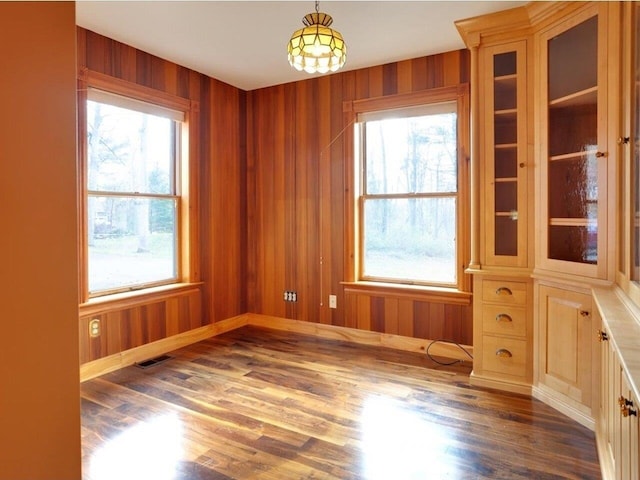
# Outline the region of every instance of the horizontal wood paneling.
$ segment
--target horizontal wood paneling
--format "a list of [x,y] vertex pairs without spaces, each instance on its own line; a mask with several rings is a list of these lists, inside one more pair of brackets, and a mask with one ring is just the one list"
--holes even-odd
[[[471,306],[444,302],[421,302],[382,293],[360,294],[348,299],[341,283],[346,280],[350,258],[345,258],[345,246],[348,239],[345,230],[345,202],[353,192],[345,176],[345,131],[352,126],[344,123],[343,102],[464,84],[469,81],[469,58],[466,49],[442,54],[325,76],[248,92],[247,97],[247,150],[248,310],[255,313],[379,332],[426,338],[449,336],[451,340],[471,345]],[[284,290],[296,290],[298,302],[292,303],[283,300]],[[337,295],[338,309],[328,309],[329,294]]]
[[135,347],[247,312],[245,273],[246,230],[245,125],[246,92],[181,66],[82,28],[77,28],[78,70],[87,69],[190,100],[199,108],[197,125],[190,125],[190,149],[197,151],[199,160],[191,177],[191,190],[197,192],[197,198],[189,198],[190,207],[197,209],[197,227],[190,240],[192,250],[197,248],[196,263],[189,265],[191,280],[203,282],[198,296],[167,296],[150,303],[139,303],[117,310],[99,313],[102,321],[102,336],[96,340],[88,337],[88,317],[80,318],[81,358],[83,362],[113,354],[121,350]]

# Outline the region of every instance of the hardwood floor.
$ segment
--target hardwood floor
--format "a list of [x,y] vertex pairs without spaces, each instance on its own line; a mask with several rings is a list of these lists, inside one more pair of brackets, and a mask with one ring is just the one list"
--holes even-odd
[[471,387],[468,382],[469,366],[443,367],[431,362],[426,356],[256,328],[246,327],[170,353],[172,358],[145,369],[133,366],[81,384],[84,480],[121,479],[355,479],[388,480],[425,479],[599,479],[600,473],[593,433],[540,402],[530,398]]

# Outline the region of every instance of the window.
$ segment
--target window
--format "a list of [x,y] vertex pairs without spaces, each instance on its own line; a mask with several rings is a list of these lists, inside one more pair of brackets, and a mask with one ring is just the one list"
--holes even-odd
[[169,107],[163,104],[145,101],[96,88],[88,87],[85,108],[80,110],[84,114],[85,150],[82,154],[85,202],[83,207],[84,255],[84,282],[85,298],[182,282],[181,256],[184,240],[180,229],[182,224],[188,224],[188,219],[181,218],[184,211],[181,180],[184,162],[188,160],[186,152],[186,111]]
[[466,210],[460,190],[460,177],[461,162],[459,130],[458,99],[456,95],[443,102],[441,95],[431,102],[395,108],[391,102],[388,108],[356,112],[356,157],[359,162],[357,220],[358,280],[457,288],[461,285],[466,239],[461,242],[461,212]]

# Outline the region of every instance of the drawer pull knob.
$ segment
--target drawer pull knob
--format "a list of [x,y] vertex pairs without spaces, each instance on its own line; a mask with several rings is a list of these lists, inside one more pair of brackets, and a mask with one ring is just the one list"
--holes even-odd
[[498,322],[512,322],[512,317],[507,314],[501,313],[496,315],[495,320]]
[[495,354],[499,357],[502,358],[510,358],[512,357],[512,353],[509,350],[505,349],[498,349]]
[[590,315],[590,312],[585,310],[581,310],[580,313],[581,316],[586,317]]
[[496,295],[512,295],[512,291],[507,287],[500,287],[495,290]]
[[597,338],[599,342],[601,342],[608,341],[609,339],[608,334],[605,332],[599,329],[597,331]]
[[607,156],[607,154],[606,152],[602,152],[598,151],[599,152],[596,152],[595,156],[598,158],[602,158]]

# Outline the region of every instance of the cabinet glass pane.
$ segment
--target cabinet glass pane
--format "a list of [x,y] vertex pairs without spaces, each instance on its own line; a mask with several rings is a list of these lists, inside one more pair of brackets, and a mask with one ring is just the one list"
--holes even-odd
[[577,226],[553,225],[548,229],[550,230],[548,250],[549,250],[549,258],[580,263],[597,264],[597,227],[588,225],[584,226]]
[[501,148],[495,148],[494,157],[495,178],[513,178],[517,177],[517,151],[516,147]]
[[495,185],[495,212],[515,212],[517,209],[517,185],[515,181],[510,181],[508,182],[497,182]]
[[510,216],[496,216],[495,221],[495,254],[500,255],[517,256],[517,231],[518,221]]
[[509,75],[513,75],[517,73],[517,56],[515,51],[494,55],[494,77],[499,77]]
[[494,140],[496,145],[507,144],[515,144],[517,141],[517,120],[515,110],[513,113],[505,114],[495,115],[494,120]]
[[592,150],[597,150],[597,96],[595,92],[580,99],[584,103],[571,106],[552,106],[549,110],[549,153],[550,157]]
[[549,190],[549,216],[552,220],[558,218],[587,219],[595,222],[597,218],[597,200],[598,196],[597,181],[597,160],[594,154],[577,158],[562,160],[555,160],[549,164],[549,183],[555,187]]
[[598,93],[597,76],[598,54],[598,17],[594,16],[549,40],[548,45],[548,212],[549,219],[548,238],[548,256],[552,259],[591,264],[597,264],[598,170],[598,161],[606,161],[595,158],[598,147]]
[[548,42],[549,54],[548,61],[549,73],[549,100],[555,100],[588,89],[597,85],[597,30],[597,15],[556,36]]
[[518,256],[518,223],[517,218],[518,202],[517,163],[518,122],[517,111],[517,52],[513,51],[494,55],[493,111],[494,129],[494,187],[494,255]]
[[499,111],[504,110],[515,109],[517,105],[516,88],[516,80],[515,75],[501,79],[495,79],[494,88],[494,110]]

